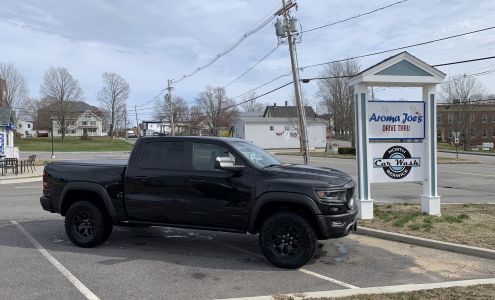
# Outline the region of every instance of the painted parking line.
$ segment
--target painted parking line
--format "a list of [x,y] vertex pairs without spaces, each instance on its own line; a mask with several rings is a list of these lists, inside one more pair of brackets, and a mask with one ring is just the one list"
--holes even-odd
[[472,173],[455,172],[443,171],[437,171],[440,173],[454,174],[463,175],[475,176],[488,177],[495,178],[495,175],[484,174]]
[[89,300],[99,300],[100,298],[98,297],[90,290],[78,279],[68,270],[56,259],[31,235],[16,221],[12,220],[11,223],[16,226],[19,230],[31,243],[54,267],[75,286],[79,290],[83,296]]
[[[323,280],[351,289],[358,289],[358,287],[338,280],[319,274],[308,270],[303,268],[300,268],[296,271],[298,271],[311,276],[316,277]],[[240,252],[254,256],[261,259],[266,260],[266,258],[262,255],[234,246],[227,244],[219,242],[219,243],[228,248],[236,250]]]

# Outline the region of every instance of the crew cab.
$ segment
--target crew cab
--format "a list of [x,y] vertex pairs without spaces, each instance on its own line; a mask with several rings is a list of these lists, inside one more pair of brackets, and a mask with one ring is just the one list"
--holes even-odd
[[247,141],[231,138],[203,137],[144,137],[137,140],[127,161],[112,160],[98,161],[62,161],[45,164],[43,178],[43,195],[40,199],[42,209],[65,216],[65,230],[70,240],[79,247],[92,247],[103,243],[111,234],[113,226],[135,226],[139,225],[162,226],[258,234],[260,247],[266,258],[274,265],[286,268],[299,268],[312,258],[318,240],[344,237],[357,227],[357,206],[355,202],[355,183],[349,175],[334,169],[282,163],[268,153]]

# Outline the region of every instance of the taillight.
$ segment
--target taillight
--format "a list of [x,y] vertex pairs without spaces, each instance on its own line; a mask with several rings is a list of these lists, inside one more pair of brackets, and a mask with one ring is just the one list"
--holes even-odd
[[49,189],[48,180],[48,175],[45,170],[43,173],[43,189]]

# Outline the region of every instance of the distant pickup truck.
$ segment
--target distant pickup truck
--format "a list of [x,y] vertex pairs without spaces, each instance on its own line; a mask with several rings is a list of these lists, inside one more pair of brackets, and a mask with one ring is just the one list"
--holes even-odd
[[356,229],[357,206],[355,202],[355,183],[349,175],[334,169],[282,163],[266,152],[251,143],[239,139],[206,137],[145,137],[137,140],[128,161],[79,161],[47,163],[43,175],[43,195],[40,199],[43,209],[65,216],[65,229],[70,240],[80,247],[92,247],[101,244],[110,236],[113,226],[127,226],[148,225],[259,234],[259,244],[264,255],[274,265],[286,268],[297,268],[307,263],[313,256],[318,239],[340,238]]

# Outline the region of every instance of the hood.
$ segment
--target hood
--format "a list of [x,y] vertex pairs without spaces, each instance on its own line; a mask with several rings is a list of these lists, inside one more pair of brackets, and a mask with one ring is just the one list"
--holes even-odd
[[352,177],[342,171],[331,168],[313,167],[315,166],[292,164],[280,164],[282,165],[272,166],[264,169],[271,174],[276,177],[282,177],[297,180],[302,180],[317,181],[324,185],[328,184],[332,186],[342,186],[353,182]]

